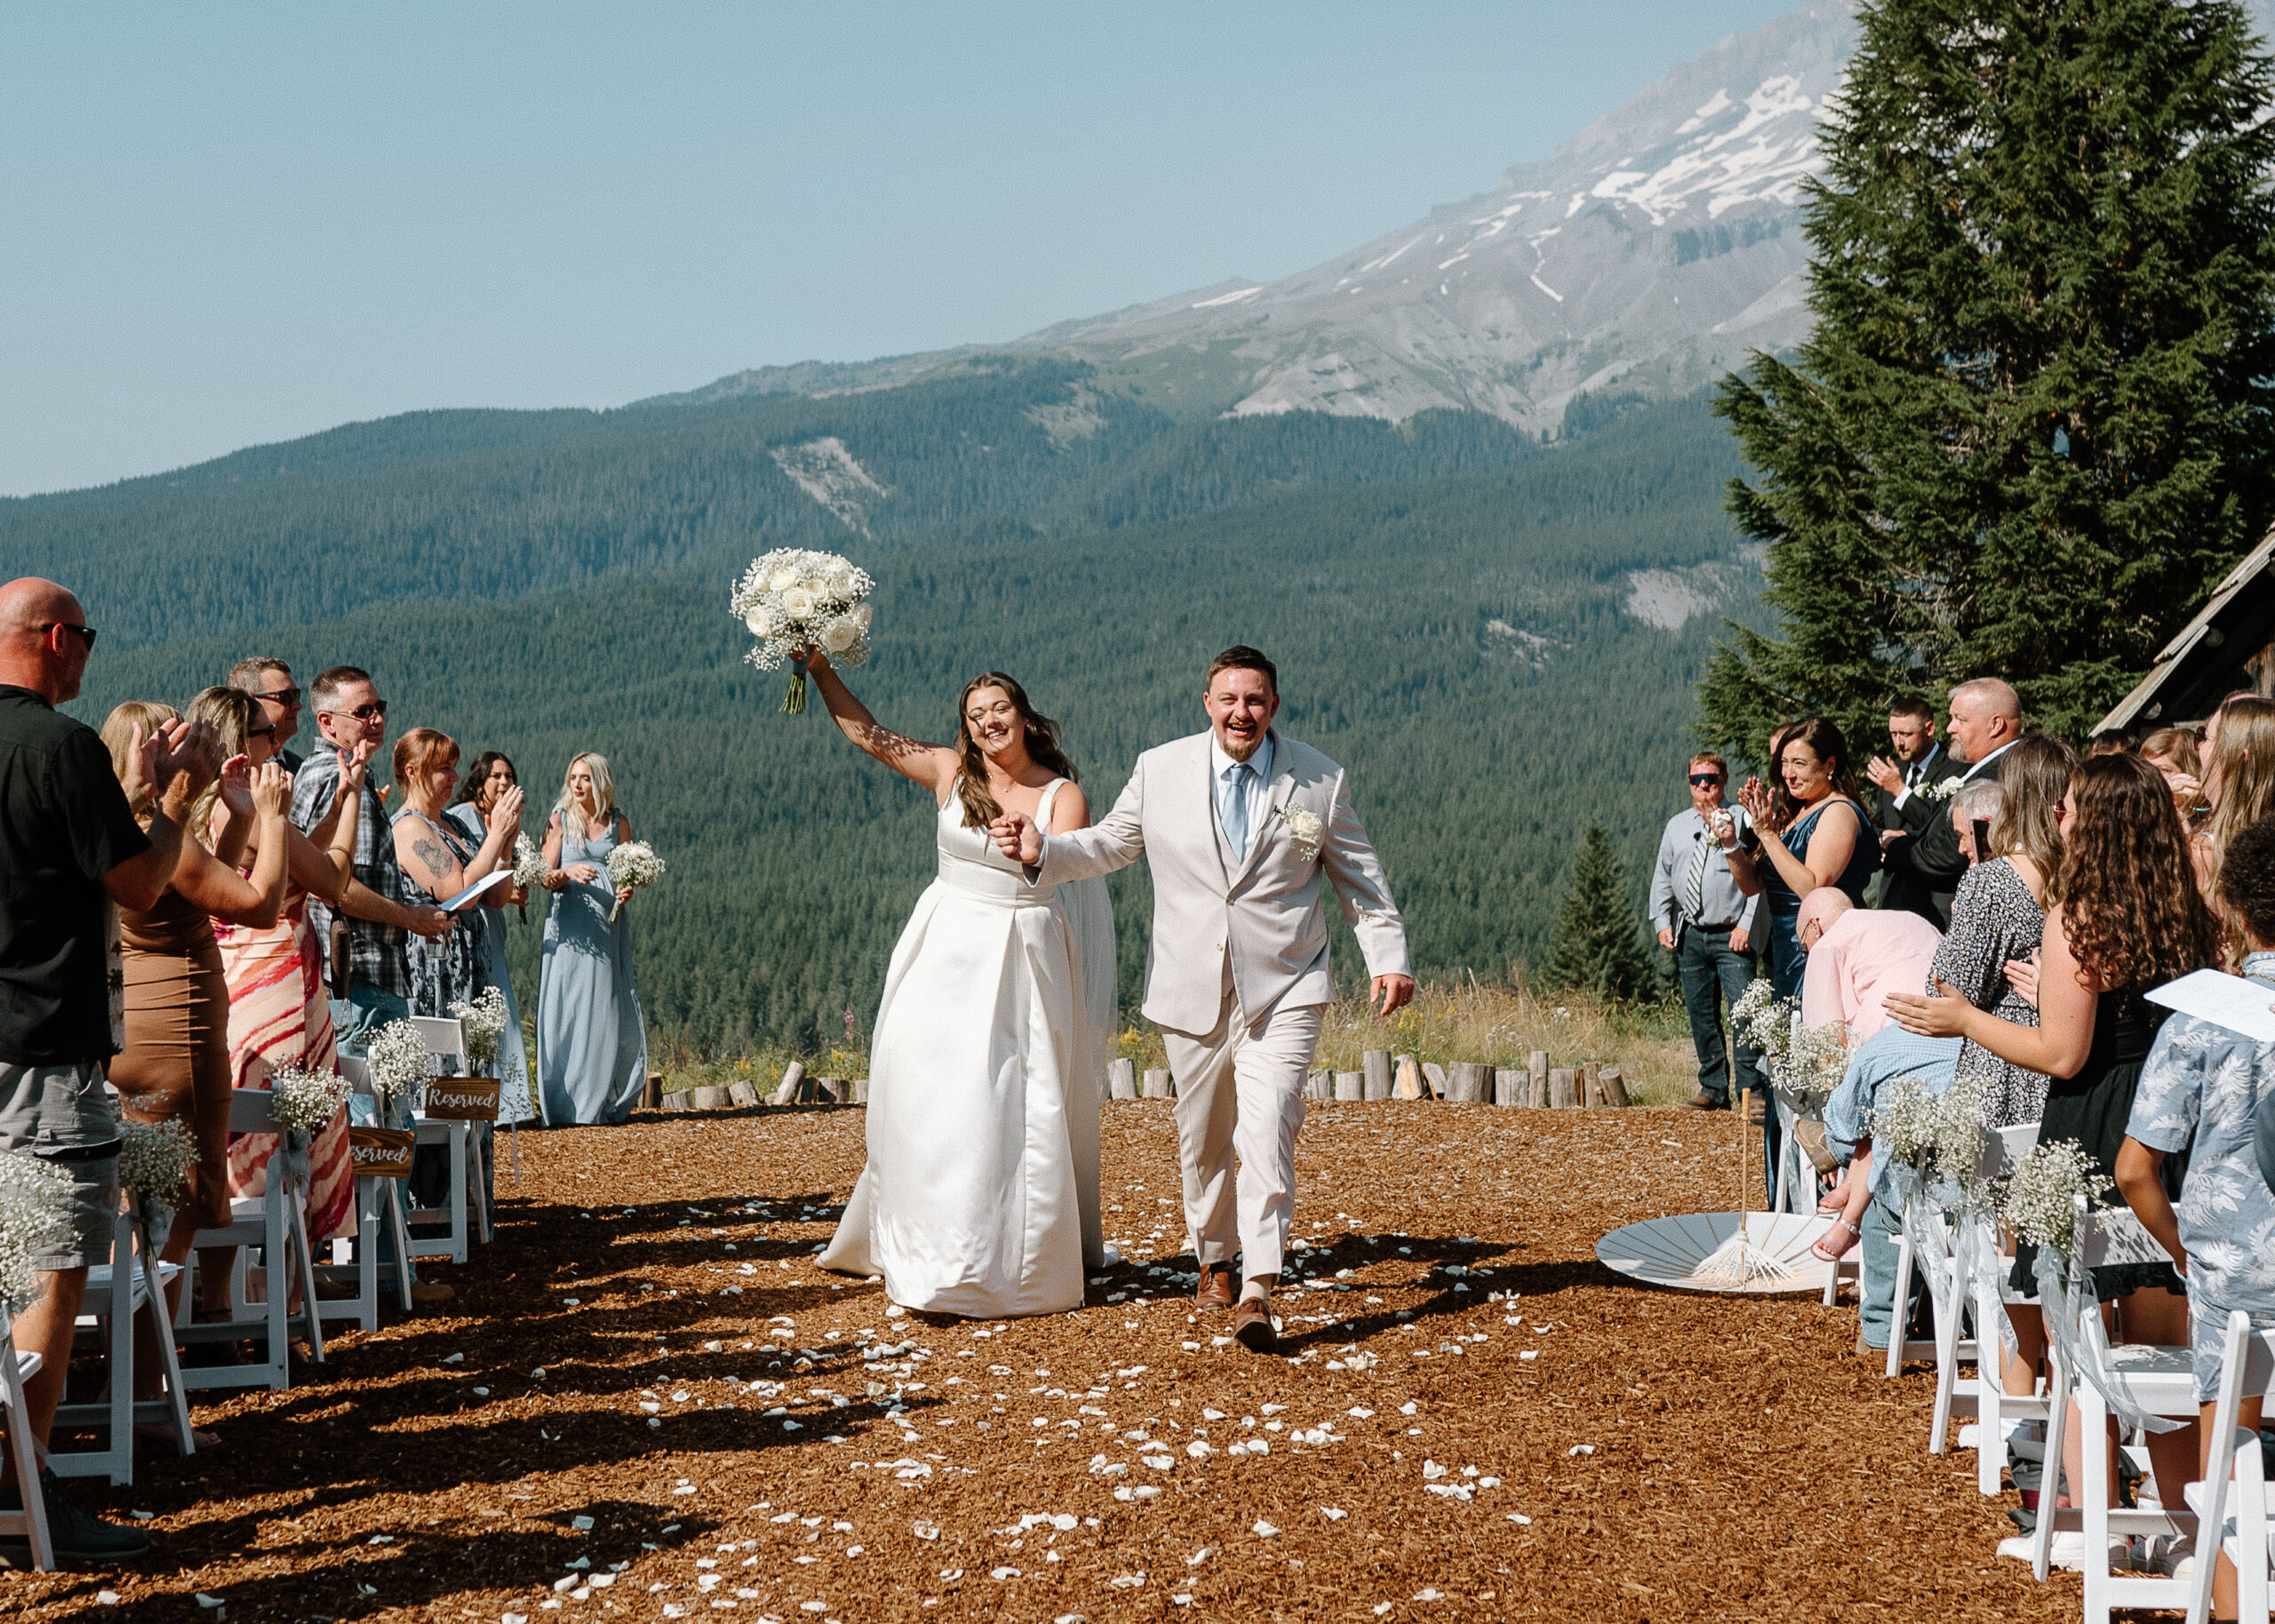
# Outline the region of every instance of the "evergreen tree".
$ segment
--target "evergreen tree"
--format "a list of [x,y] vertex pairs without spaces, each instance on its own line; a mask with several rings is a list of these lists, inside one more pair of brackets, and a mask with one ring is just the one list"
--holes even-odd
[[1586,991],[1609,999],[1633,1000],[1654,991],[1654,975],[1639,935],[1640,912],[1629,890],[1624,868],[1600,822],[1591,817],[1562,899],[1544,980],[1553,991]]
[[1776,721],[1803,712],[1832,713],[1854,737],[1871,737],[1888,696],[1992,673],[2014,681],[2037,721],[2079,736],[2128,687],[2224,571],[2260,537],[2275,506],[2269,420],[2275,380],[2275,204],[2267,190],[2275,126],[2261,121],[2275,82],[2235,0],[1866,0],[1846,84],[1822,128],[1827,166],[1804,203],[1814,332],[1794,365],[1766,355],[1723,382],[1717,402],[1760,478],[1731,482],[1729,506],[1742,530],[1768,545],[1768,601],[1784,623],[1776,638],[1735,627],[1700,687],[1707,737],[1756,758]]

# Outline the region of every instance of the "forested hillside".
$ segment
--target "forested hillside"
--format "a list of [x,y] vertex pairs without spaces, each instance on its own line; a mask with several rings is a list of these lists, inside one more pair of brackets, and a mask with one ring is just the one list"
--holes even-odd
[[[1095,391],[1078,367],[978,369],[895,390],[823,399],[771,396],[606,413],[448,413],[387,420],[103,490],[0,505],[11,571],[49,573],[79,588],[106,634],[77,712],[93,720],[123,697],[182,698],[247,652],[275,652],[303,676],[342,661],[376,671],[396,730],[424,723],[514,755],[542,806],[574,749],[608,753],[637,827],[671,862],[665,884],[635,904],[643,999],[660,1031],[723,1047],[759,1038],[810,1043],[869,1023],[894,935],[933,866],[925,797],[844,744],[824,715],[779,716],[780,680],[740,663],[749,638],[724,611],[729,581],[755,551],[792,543],[845,551],[877,575],[878,656],[853,681],[886,721],[935,739],[948,736],[954,693],[976,669],[1009,668],[1064,722],[1094,800],[1110,800],[1138,749],[1200,726],[1198,676],[1209,654],[1234,640],[1264,645],[1282,666],[1286,729],[1345,761],[1409,917],[1423,974],[1495,976],[1544,950],[1554,891],[1592,814],[1638,864],[1680,793],[1696,683],[1719,620],[1631,612],[1631,571],[1684,571],[1702,601],[1731,580],[1751,580],[1719,504],[1734,455],[1698,402],[1606,410],[1592,431],[1544,448],[1482,417],[1440,412],[1399,426],[1300,415],[1177,426],[1138,398]],[[789,478],[772,452],[834,437],[867,480],[850,525]],[[1142,870],[1117,879],[1124,1000],[1135,1001],[1148,909]],[[516,952],[534,975],[535,913]],[[1359,967],[1346,934],[1337,960],[1347,979]]]

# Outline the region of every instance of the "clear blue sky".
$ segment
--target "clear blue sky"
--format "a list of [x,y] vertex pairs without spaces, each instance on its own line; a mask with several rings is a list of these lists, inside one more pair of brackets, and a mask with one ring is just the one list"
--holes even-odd
[[1217,3],[1213,4],[8,5],[0,42],[0,494],[59,490],[151,472],[354,419],[435,405],[605,405],[697,385],[744,366],[883,354],[993,339],[1228,277],[1284,275],[1493,183],[1506,164],[1539,156],[1688,54],[1790,9],[1793,0],[1448,0],[1430,5]]

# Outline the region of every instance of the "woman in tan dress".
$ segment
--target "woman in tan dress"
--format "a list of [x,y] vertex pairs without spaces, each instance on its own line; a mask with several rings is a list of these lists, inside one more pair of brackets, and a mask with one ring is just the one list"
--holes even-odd
[[[224,765],[219,800],[228,812],[220,851],[210,852],[195,840],[182,842],[173,880],[150,911],[121,912],[125,1043],[108,1071],[128,1118],[141,1122],[177,1121],[190,1131],[196,1146],[196,1164],[160,1255],[163,1262],[184,1262],[198,1230],[222,1222],[228,1212],[228,1133],[231,1092],[228,1040],[229,996],[213,931],[214,917],[260,927],[275,924],[283,899],[290,779],[274,764],[253,772],[241,755]],[[130,701],[114,710],[100,732],[121,776],[136,734],[179,719],[171,706]],[[240,875],[228,862],[256,824],[264,834],[261,855],[250,877]],[[159,1368],[154,1344],[138,1360],[154,1391]]]

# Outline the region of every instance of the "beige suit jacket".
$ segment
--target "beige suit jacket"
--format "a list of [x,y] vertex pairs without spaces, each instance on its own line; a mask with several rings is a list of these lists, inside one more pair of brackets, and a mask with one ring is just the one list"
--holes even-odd
[[[1161,1026],[1192,1035],[1210,1032],[1220,1016],[1227,973],[1245,1015],[1258,1021],[1283,1004],[1294,1007],[1333,1002],[1329,932],[1321,904],[1322,880],[1331,885],[1358,940],[1370,975],[1410,974],[1403,925],[1379,860],[1353,811],[1344,769],[1321,752],[1275,732],[1266,809],[1242,863],[1233,864],[1218,835],[1207,732],[1168,743],[1141,754],[1113,809],[1092,827],[1048,835],[1037,877],[1054,885],[1110,872],[1145,856],[1153,883],[1154,914],[1143,1013]],[[1317,818],[1318,850],[1307,856],[1286,817],[1289,808],[1301,808]]]

